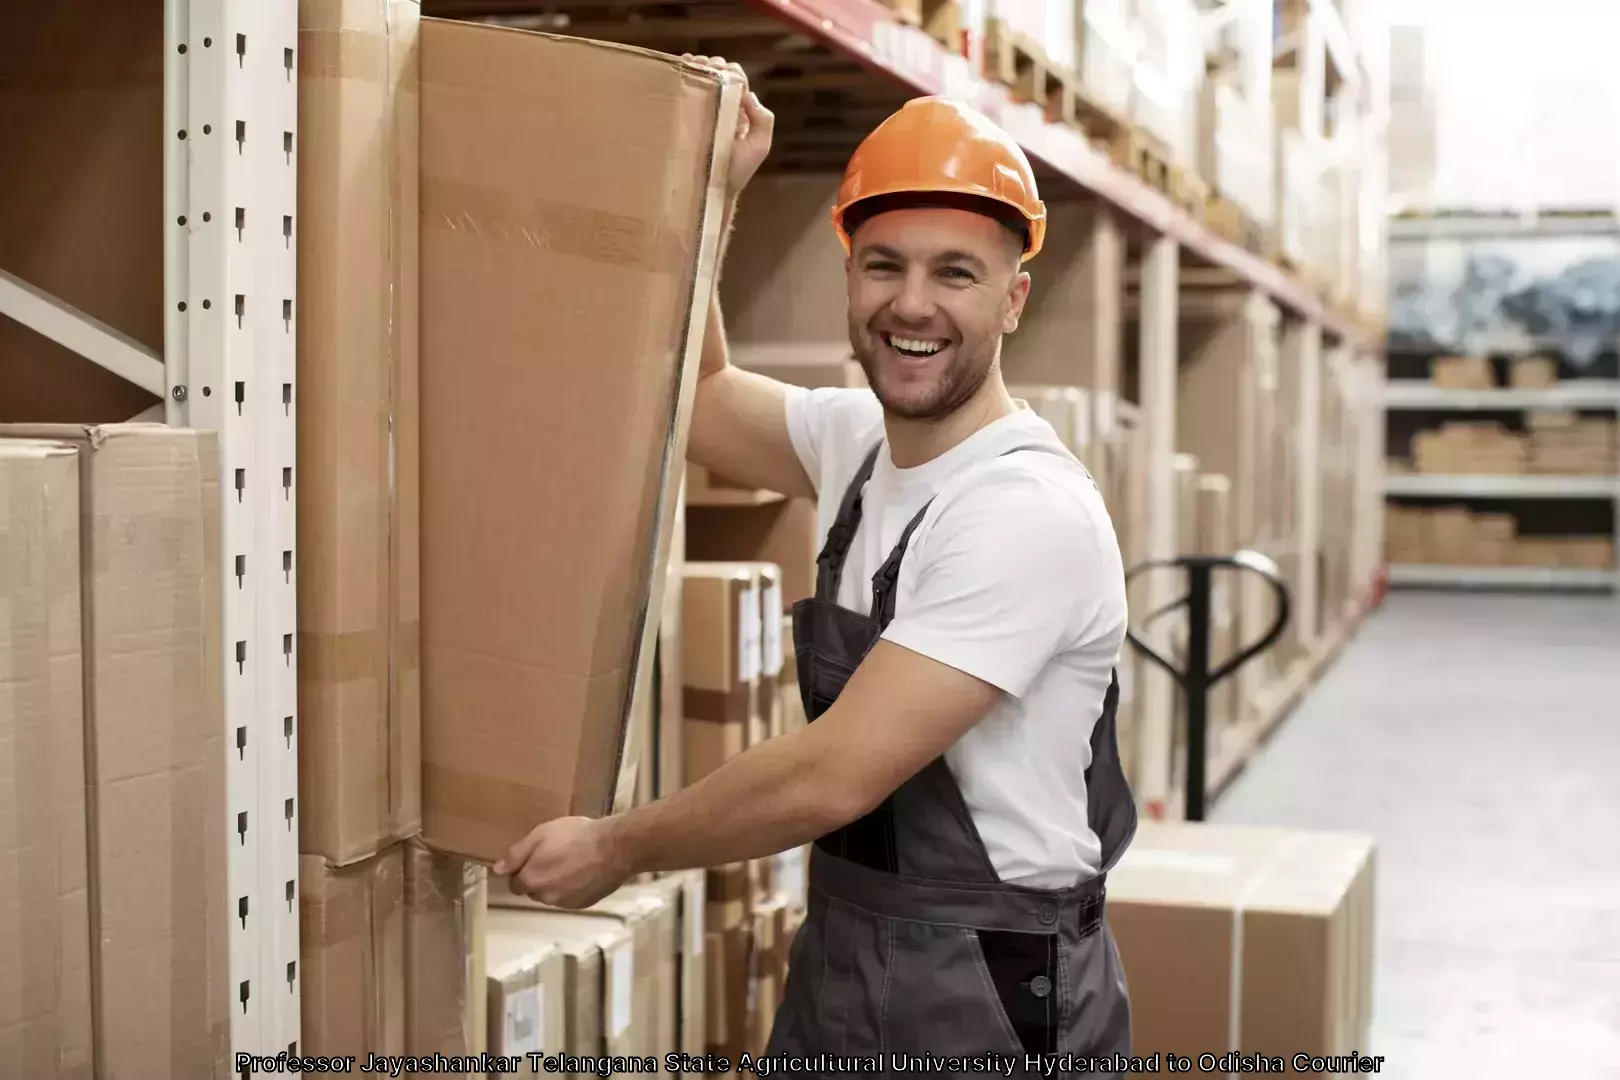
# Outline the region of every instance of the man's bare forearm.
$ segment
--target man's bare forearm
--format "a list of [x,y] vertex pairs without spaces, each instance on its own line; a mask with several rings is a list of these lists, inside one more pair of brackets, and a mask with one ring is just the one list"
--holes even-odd
[[765,742],[730,760],[702,780],[652,804],[608,819],[615,858],[627,874],[706,867],[771,855],[810,842],[859,815],[830,775],[819,739],[808,729]]

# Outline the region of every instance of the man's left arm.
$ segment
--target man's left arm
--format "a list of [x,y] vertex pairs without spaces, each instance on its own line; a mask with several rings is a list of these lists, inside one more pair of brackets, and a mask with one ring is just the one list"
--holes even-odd
[[805,728],[749,749],[691,786],[648,806],[599,821],[572,819],[541,826],[516,846],[496,872],[520,870],[513,888],[563,906],[590,904],[634,873],[722,865],[800,846],[864,815],[973,727],[1007,694],[1022,695],[1047,661],[1074,636],[1079,610],[1075,561],[1083,559],[1085,521],[1076,519],[1078,511],[1031,478],[1014,474],[947,507],[952,519],[907,558],[920,558],[916,583],[905,609],[862,661],[833,706]]

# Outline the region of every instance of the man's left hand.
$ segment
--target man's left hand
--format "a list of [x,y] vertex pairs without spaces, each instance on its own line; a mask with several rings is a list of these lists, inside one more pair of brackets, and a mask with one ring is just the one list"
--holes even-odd
[[537,826],[493,867],[497,875],[511,875],[511,891],[554,907],[577,909],[593,905],[617,889],[629,875],[614,856],[607,821],[581,817],[565,817]]

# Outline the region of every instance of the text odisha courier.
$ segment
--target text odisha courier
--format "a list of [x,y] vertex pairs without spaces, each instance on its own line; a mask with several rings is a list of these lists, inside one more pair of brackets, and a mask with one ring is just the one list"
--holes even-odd
[[724,1056],[669,1053],[661,1060],[652,1056],[582,1056],[532,1052],[520,1055],[368,1055],[363,1061],[354,1056],[301,1056],[284,1052],[272,1056],[236,1054],[236,1072],[252,1075],[277,1073],[362,1074],[394,1077],[425,1074],[504,1075],[541,1073],[610,1076],[626,1073],[671,1072],[697,1075],[734,1072],[770,1076],[882,1073],[1021,1075],[1039,1076],[1197,1072],[1207,1074],[1299,1073],[1342,1074],[1382,1072],[1384,1056],[1295,1054],[1291,1056],[1253,1054],[1153,1055],[1138,1058],[1119,1055],[1092,1057],[1071,1054],[938,1056],[924,1054],[850,1055],[830,1054],[762,1056],[743,1054],[734,1062]]

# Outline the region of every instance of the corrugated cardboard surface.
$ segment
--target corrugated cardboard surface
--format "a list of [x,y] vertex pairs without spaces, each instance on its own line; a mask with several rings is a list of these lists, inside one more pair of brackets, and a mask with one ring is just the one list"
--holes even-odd
[[424,835],[433,846],[490,862],[541,820],[627,805],[632,793],[620,768],[632,699],[651,692],[651,661],[706,304],[712,290],[721,194],[738,102],[737,84],[659,54],[599,43],[430,19],[422,21],[422,384]]
[[368,1053],[404,1053],[406,1001],[405,924],[403,845],[397,845],[366,861],[341,868],[328,867],[318,856],[299,857],[302,1052],[312,1055],[356,1055],[364,1062]]
[[566,1012],[564,1037],[551,1045],[567,1055],[627,1055],[638,1040],[635,1011],[636,943],[630,929],[619,919],[612,917],[499,907],[489,909],[488,940],[504,937],[532,945],[551,943],[564,955]]
[[645,949],[645,956],[638,954],[638,1000],[641,1015],[647,1018],[642,1031],[645,1041],[641,1053],[660,1056],[679,1046],[680,1020],[683,885],[681,879],[672,876],[627,884],[591,909],[619,916],[638,926],[643,922],[650,923],[650,933],[638,936],[638,949]]
[[1373,851],[1370,839],[1354,835],[1277,829],[1144,822],[1124,859],[1109,875],[1109,915],[1133,998],[1133,1053],[1176,1052],[1192,1055],[1238,1049],[1247,1054],[1342,1053],[1365,1050],[1371,1004]]
[[19,916],[0,923],[0,1034],[0,1075],[55,1080],[88,1080],[92,1073],[90,941],[85,785],[78,455],[69,444],[0,439],[0,747],[0,820],[11,827],[0,830],[0,908]]
[[[54,0],[50,3],[8,3],[0,6],[0,162],[0,267],[156,351],[163,345],[163,241],[169,225],[162,216],[164,150],[174,140],[163,124],[164,4],[158,0]],[[0,316],[0,421],[121,422],[159,401],[148,392],[13,321]]]
[[679,1036],[676,1044],[679,1050],[697,1056],[706,1050],[707,1015],[705,958],[706,952],[706,871],[698,869],[679,872],[669,876],[680,884],[680,932],[679,973],[680,993],[678,1009]]
[[488,1045],[490,1054],[525,1057],[516,1075],[543,1075],[543,1069],[530,1067],[527,1053],[554,1053],[564,1044],[567,1016],[566,984],[567,972],[564,954],[551,942],[486,932],[484,944],[488,987]]
[[91,881],[93,998],[98,1022],[96,1056],[102,1080],[144,1077],[157,1067],[172,1075],[218,1075],[225,1067],[228,1037],[226,856],[222,676],[218,450],[214,433],[123,423],[98,427],[0,425],[0,435],[55,439],[73,444],[80,451],[81,549]]
[[487,1035],[485,961],[483,946],[487,901],[487,872],[482,865],[434,853],[414,841],[403,844],[405,927],[405,1053],[419,1055],[441,1053],[447,1056],[482,1053]]
[[300,849],[338,865],[362,859],[420,830],[420,612],[417,301],[419,5],[413,0],[301,0],[299,7],[299,296],[298,344],[300,789]]

